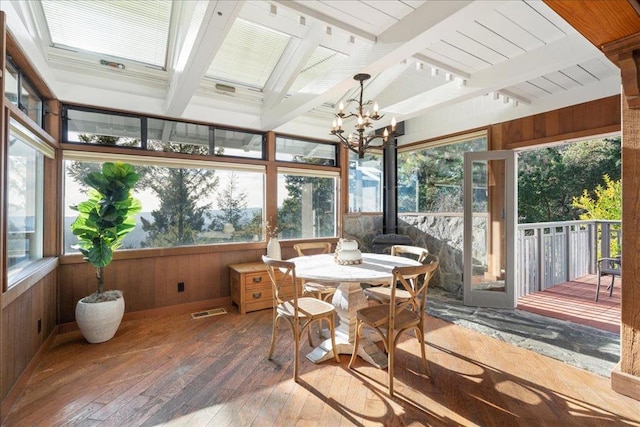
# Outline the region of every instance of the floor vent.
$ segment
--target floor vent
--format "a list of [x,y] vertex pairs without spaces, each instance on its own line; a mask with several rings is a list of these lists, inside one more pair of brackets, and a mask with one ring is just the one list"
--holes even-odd
[[214,316],[225,314],[227,314],[227,311],[223,308],[214,308],[216,309],[211,309],[194,313],[191,314],[191,315],[193,319],[197,319]]

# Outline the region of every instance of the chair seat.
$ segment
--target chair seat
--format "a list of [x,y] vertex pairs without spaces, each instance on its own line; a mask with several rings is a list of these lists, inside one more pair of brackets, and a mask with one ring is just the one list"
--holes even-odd
[[[363,308],[357,311],[357,318],[367,324],[377,327],[387,324],[389,321],[389,304],[381,304]],[[420,320],[420,316],[414,311],[408,310],[404,310],[399,313],[394,326],[395,330],[405,329],[419,324]]]
[[304,292],[307,293],[332,293],[336,291],[338,284],[328,283],[306,282],[304,286]]
[[[364,289],[365,296],[371,299],[373,299],[383,304],[389,302],[391,298],[391,288],[388,286],[379,286],[377,287],[372,287]],[[396,299],[399,301],[403,301],[409,299],[410,295],[408,291],[399,289],[396,289]]]
[[[313,318],[326,315],[335,310],[335,307],[329,303],[316,298],[306,297],[298,298],[299,318]],[[279,315],[290,317],[294,317],[294,307],[291,301],[285,301],[284,303],[278,304],[277,309]]]

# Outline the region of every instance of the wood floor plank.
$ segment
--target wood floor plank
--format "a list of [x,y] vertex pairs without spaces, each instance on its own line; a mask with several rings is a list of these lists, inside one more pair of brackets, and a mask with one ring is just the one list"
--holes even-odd
[[301,346],[300,383],[293,382],[292,332],[285,326],[279,328],[275,354],[271,361],[266,358],[271,336],[271,311],[267,310],[241,315],[232,308],[227,315],[195,320],[186,315],[172,315],[124,322],[116,336],[107,343],[89,345],[74,331],[57,337],[2,424],[6,426],[160,426],[169,427],[293,425],[300,426],[383,426],[404,425],[461,426],[640,426],[640,402],[615,393],[610,388],[610,380],[435,318],[427,317],[427,355],[431,376],[423,374],[418,341],[410,336],[400,342],[396,357],[396,395],[393,399],[387,393],[387,371],[378,369],[358,358],[353,371],[348,368],[349,355],[342,355],[340,365],[331,360],[315,365],[304,357],[311,350],[305,342]]

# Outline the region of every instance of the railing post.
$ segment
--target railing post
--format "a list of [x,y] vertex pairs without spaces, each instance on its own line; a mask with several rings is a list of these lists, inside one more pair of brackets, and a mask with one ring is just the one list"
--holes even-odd
[[569,281],[572,280],[572,276],[571,272],[572,268],[571,264],[572,260],[571,256],[572,252],[571,249],[571,225],[570,224],[563,226],[565,230],[565,256],[564,260],[565,266],[565,281]]
[[589,268],[589,274],[595,274],[597,269],[596,265],[597,261],[597,221],[593,221],[593,222],[589,224],[589,243],[590,243],[589,247],[591,251],[590,257]]
[[537,280],[538,278],[537,288],[538,292],[542,290],[544,272],[543,235],[542,228],[535,228],[534,233],[537,238],[537,255],[536,253],[537,261],[537,265],[538,273]]
[[601,222],[601,254],[599,258],[610,257],[610,224],[607,222]]

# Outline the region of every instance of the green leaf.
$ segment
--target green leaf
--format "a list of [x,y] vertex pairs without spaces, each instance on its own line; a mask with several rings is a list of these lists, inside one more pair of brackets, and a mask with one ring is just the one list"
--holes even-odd
[[78,216],[71,226],[73,233],[78,239],[78,243],[75,247],[84,255],[86,260],[96,267],[105,267],[112,261],[113,251],[120,246],[125,236],[135,228],[135,214],[141,211],[142,207],[139,201],[131,196],[132,189],[139,179],[138,175],[133,166],[121,161],[103,163],[102,172],[94,172],[87,175],[83,181],[91,187],[87,193],[88,199],[71,208],[78,212]]
[[113,251],[105,241],[101,241],[98,245],[94,246],[88,250],[87,254],[87,258],[90,263],[96,267],[104,267],[108,265],[112,260],[113,255]]

